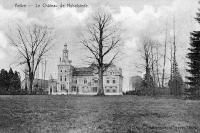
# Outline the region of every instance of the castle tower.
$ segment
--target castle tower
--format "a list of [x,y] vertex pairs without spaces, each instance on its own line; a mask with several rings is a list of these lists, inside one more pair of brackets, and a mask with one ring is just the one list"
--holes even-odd
[[64,94],[68,94],[70,91],[72,80],[72,71],[71,60],[69,60],[68,55],[68,51],[67,44],[65,44],[64,47],[62,55],[62,59],[61,57],[60,60],[58,67],[58,89],[60,89],[60,92]]

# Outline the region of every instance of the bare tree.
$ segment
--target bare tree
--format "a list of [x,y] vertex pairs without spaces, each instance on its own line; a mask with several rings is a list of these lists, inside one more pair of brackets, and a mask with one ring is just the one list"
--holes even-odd
[[151,67],[150,65],[151,71],[151,72],[154,82],[155,80],[155,62],[154,58],[155,60],[154,51],[154,46],[152,46],[151,49],[151,61],[152,59],[151,63]]
[[156,48],[156,77],[158,86],[161,87],[160,77],[159,68],[159,59],[160,61],[159,53],[160,55],[159,50],[159,43],[157,42],[156,46],[155,50]]
[[159,41],[158,40],[150,39],[152,38],[148,36],[144,36],[142,39],[141,46],[139,49],[139,53],[140,53],[142,59],[139,64],[136,64],[137,69],[141,70],[138,72],[144,72],[145,70],[145,76],[146,80],[149,79],[154,85],[152,86],[157,87],[161,87],[162,79],[161,59],[163,58],[163,54],[161,53],[162,51],[160,50],[161,46]]
[[164,87],[165,75],[165,69],[166,61],[167,47],[167,31],[168,33],[167,27],[167,23],[166,25],[165,36],[164,49],[163,63],[163,67],[162,80],[162,87]]
[[142,41],[142,46],[140,50],[139,51],[144,62],[143,65],[144,71],[145,69],[144,84],[145,82],[144,86],[146,90],[143,90],[146,92],[142,92],[148,95],[150,94],[151,96],[153,93],[153,89],[155,88],[153,88],[155,84],[154,85],[155,81],[155,66],[154,68],[155,62],[155,55],[154,57],[155,52],[153,52],[155,47],[154,48],[155,43],[156,42],[151,39],[147,37],[144,37]]
[[19,58],[18,62],[20,65],[24,65],[25,64],[28,68],[28,73],[27,73],[29,80],[29,89],[30,93],[32,93],[33,85],[33,81],[35,77],[36,72],[39,64],[45,55],[47,55],[47,54],[52,47],[52,42],[53,38],[52,34],[52,30],[45,26],[35,25],[37,24],[34,25],[23,26],[17,25],[17,26],[15,31],[11,33],[13,35],[8,36],[10,43],[18,50]]
[[[89,58],[92,59],[94,61],[98,71],[99,83],[99,87],[97,95],[104,95],[103,82],[103,74],[106,69],[111,65],[116,58],[119,52],[117,48],[119,47],[121,41],[120,37],[120,33],[119,30],[114,23],[111,14],[100,9],[92,15],[91,20],[87,27],[87,38],[82,40],[82,44],[88,49],[92,56]],[[110,60],[106,62],[105,60],[107,59],[110,58]]]
[[173,67],[173,44],[171,42],[170,51],[170,79],[172,79]]

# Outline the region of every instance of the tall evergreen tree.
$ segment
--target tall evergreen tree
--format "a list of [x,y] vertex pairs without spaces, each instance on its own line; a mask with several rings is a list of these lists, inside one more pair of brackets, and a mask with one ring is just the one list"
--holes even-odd
[[172,59],[174,60],[173,62],[172,75],[170,79],[168,85],[169,83],[170,93],[172,95],[178,96],[182,94],[183,82],[183,81],[178,69],[178,65],[176,59],[177,58]]
[[189,88],[186,92],[188,92],[189,95],[193,97],[199,96],[198,95],[198,90],[200,90],[200,31],[193,31],[191,34],[190,40],[191,40],[190,46],[192,46],[189,49],[189,54],[188,52],[187,56],[190,61],[191,62],[188,62],[189,69],[186,70],[190,73],[190,74],[191,75],[186,78],[190,81],[187,82],[190,87]]
[[170,79],[168,83],[170,89],[170,93],[171,95],[180,96],[182,93],[183,85],[183,81],[179,71],[177,62],[176,57],[176,42],[175,27],[175,17],[174,15],[173,26],[174,35],[173,38],[174,38],[173,43],[173,48],[170,49],[174,51],[171,51],[171,70]]
[[5,69],[1,69],[0,76],[0,94],[8,94],[9,84],[9,78],[8,73]]
[[12,88],[11,94],[17,95],[15,94],[20,94],[21,90],[21,85],[20,76],[18,72],[16,71],[15,71],[12,78],[11,82]]
[[12,86],[14,86],[13,77],[14,79],[14,74],[12,68],[10,68],[8,74],[9,79],[8,83],[9,81],[8,88],[8,94],[12,94],[12,92],[13,92],[15,88]]
[[[190,43],[189,54],[188,52],[187,57],[189,60],[188,64],[189,68],[187,70],[190,74],[191,75],[186,77],[188,80],[187,84],[189,85],[189,89],[186,90],[186,92],[189,96],[189,97],[193,98],[198,97],[200,96],[199,94],[200,90],[200,31],[193,31],[190,36]],[[200,8],[198,14],[197,12],[197,17],[195,18],[200,25]]]

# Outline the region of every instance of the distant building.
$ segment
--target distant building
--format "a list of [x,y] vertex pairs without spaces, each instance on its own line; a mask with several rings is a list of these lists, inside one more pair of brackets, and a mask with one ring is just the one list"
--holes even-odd
[[[53,79],[50,79],[48,93],[53,95],[57,95],[64,94],[64,95],[69,94],[93,95],[97,95],[98,85],[98,77],[97,70],[94,64],[89,66],[90,67],[75,67],[71,64],[72,62],[68,57],[68,52],[67,45],[64,45],[63,54],[58,65],[58,76],[57,80]],[[104,73],[103,82],[105,95],[122,95],[122,84],[123,80],[122,73],[122,69],[112,64]]]
[[142,82],[142,78],[139,76],[134,76],[130,78],[129,83],[129,91],[135,91],[133,90],[137,91],[139,89]]

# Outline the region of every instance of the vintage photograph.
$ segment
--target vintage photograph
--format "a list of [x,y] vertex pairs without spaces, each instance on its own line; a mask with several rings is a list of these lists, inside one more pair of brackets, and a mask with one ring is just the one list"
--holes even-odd
[[0,0],[0,133],[200,133],[200,11],[200,0]]

